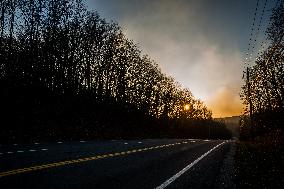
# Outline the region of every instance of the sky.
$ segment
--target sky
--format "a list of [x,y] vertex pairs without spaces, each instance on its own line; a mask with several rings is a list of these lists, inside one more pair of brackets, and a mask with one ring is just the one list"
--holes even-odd
[[[244,60],[246,56],[257,0],[86,0],[88,8],[96,11],[104,18],[108,21],[113,21],[118,23],[123,29],[127,37],[139,45],[143,53],[147,54],[158,63],[164,73],[174,77],[183,87],[189,88],[195,97],[202,100],[213,113],[213,117],[224,117],[238,115],[242,113],[243,107],[239,97],[244,66]],[[265,39],[262,34],[269,19],[270,11],[276,0],[268,0],[261,25],[258,39],[259,43]],[[259,0],[259,19],[266,0]],[[260,23],[257,19],[256,23]]]

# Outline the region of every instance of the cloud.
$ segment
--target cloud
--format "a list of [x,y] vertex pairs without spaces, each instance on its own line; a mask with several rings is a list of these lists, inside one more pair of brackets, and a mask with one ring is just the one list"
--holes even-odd
[[240,98],[237,96],[235,94],[234,90],[229,88],[230,87],[223,87],[225,88],[220,88],[208,101],[208,107],[213,110],[213,117],[226,117],[236,115],[240,115],[243,109],[243,107],[241,104]]
[[[241,54],[239,46],[239,39],[237,35],[243,27],[237,27],[242,23],[244,19],[240,19],[239,11],[235,10],[238,6],[238,10],[243,9],[242,4],[234,1],[234,5],[230,2],[223,0],[217,4],[213,1],[207,0],[193,1],[195,0],[157,0],[153,1],[145,0],[112,0],[107,1],[103,0],[92,0],[94,4],[102,8],[98,11],[110,19],[118,21],[119,25],[122,25],[125,32],[128,37],[138,43],[142,50],[157,62],[165,73],[172,76],[185,87],[189,88],[192,92],[194,96],[204,101],[213,111],[213,115],[234,115],[240,113],[240,109],[239,92],[241,84],[242,68]],[[222,101],[222,105],[218,105],[218,96],[223,96],[230,101],[226,102]]]

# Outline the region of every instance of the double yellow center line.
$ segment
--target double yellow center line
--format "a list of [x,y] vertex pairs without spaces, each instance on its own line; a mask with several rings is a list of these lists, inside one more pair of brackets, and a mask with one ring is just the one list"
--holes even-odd
[[114,153],[112,153],[100,155],[89,157],[72,160],[68,160],[54,163],[50,163],[36,166],[33,166],[25,168],[16,169],[8,171],[2,172],[0,172],[0,178],[2,177],[19,174],[22,173],[34,171],[45,169],[62,166],[70,164],[74,164],[84,162],[112,157],[119,156],[136,153],[139,152],[148,151],[150,150],[164,148],[182,144],[186,144],[188,142],[178,142],[176,143],[168,144],[151,147],[149,147],[137,149],[126,151]]

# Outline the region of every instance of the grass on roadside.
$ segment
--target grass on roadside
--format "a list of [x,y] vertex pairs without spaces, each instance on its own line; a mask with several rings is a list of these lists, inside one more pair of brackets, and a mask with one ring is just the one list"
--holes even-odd
[[267,142],[267,138],[262,138],[257,141],[251,141],[241,142],[243,141],[237,143],[237,149],[235,158],[236,160],[237,178],[236,183],[238,188],[284,188],[284,170],[283,172],[284,164],[284,149],[281,141]]

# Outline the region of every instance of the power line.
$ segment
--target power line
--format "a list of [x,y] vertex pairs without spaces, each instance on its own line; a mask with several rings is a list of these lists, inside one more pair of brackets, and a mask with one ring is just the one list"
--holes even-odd
[[[263,20],[265,16],[265,12],[270,11],[271,11],[271,9],[265,10],[267,9],[268,1],[266,0],[264,2],[262,10],[260,12],[260,18],[257,25],[256,22],[257,22],[258,10],[260,10],[260,6],[261,2],[258,0],[256,4],[256,6],[254,14],[253,23],[251,29],[250,37],[248,46],[245,58],[244,66],[244,70],[246,70],[245,68],[249,66],[250,66],[251,63],[253,63],[265,48],[267,44],[267,35],[265,32],[265,31],[264,27],[262,27]],[[264,32],[264,40],[261,41],[261,43],[258,43],[258,38],[260,37],[261,30],[263,30]],[[279,2],[281,5],[284,1],[284,0],[275,0],[275,7],[279,6]],[[269,22],[267,25],[268,26],[270,25],[271,21],[270,19]],[[260,46],[257,46],[258,45],[256,44],[260,44]],[[257,51],[257,54],[254,52]],[[256,50],[257,47],[259,48]],[[257,26],[257,28],[254,27]]]
[[[254,62],[254,53],[256,46],[257,42],[257,38],[259,37],[260,30],[262,23],[266,7],[267,3],[267,0],[265,0],[263,7],[260,13],[260,18],[256,29],[252,29],[251,37],[250,37],[248,50],[246,60],[247,66],[250,66],[250,62],[251,64],[253,60]],[[257,19],[255,18],[254,22],[256,22]],[[257,15],[257,14],[258,13],[254,14]],[[256,25],[255,23],[254,27]],[[259,2],[258,3],[259,5]]]
[[[257,0],[256,7],[254,13],[253,21],[252,26],[250,32],[251,30],[250,37],[248,47],[246,55],[248,56],[249,54],[251,44],[253,32],[254,32],[254,28],[256,19],[257,11],[258,13],[259,0]],[[245,57],[245,59],[246,59],[244,63],[245,63],[245,67],[247,66],[248,62],[248,57]]]
[[267,0],[265,0],[265,2],[262,10],[260,19],[258,25],[256,32],[254,41],[253,42],[252,50],[250,58],[249,62],[250,61],[251,64],[252,58],[253,54],[254,56],[254,51],[256,47],[257,42],[257,38],[259,37],[260,30],[263,18],[267,3]]
[[[258,57],[262,54],[265,49],[266,48],[267,48],[268,39],[267,37],[267,33],[265,32],[264,36],[264,40],[262,41],[258,51],[257,56]],[[283,3],[284,1],[282,0],[276,0],[275,3],[274,8],[275,8],[281,5],[281,3]],[[267,26],[268,28],[271,24],[271,14],[269,17],[269,22],[268,22]],[[269,10],[266,11],[270,11],[270,13],[273,8],[272,8]]]

